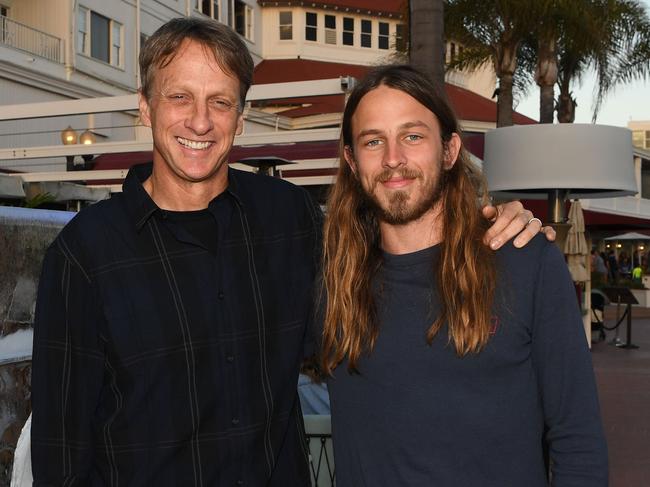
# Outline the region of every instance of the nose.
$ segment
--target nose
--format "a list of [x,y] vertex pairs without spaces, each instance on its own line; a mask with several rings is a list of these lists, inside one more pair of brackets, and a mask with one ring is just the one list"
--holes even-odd
[[402,165],[406,164],[406,158],[403,149],[399,143],[395,141],[385,141],[385,148],[383,156],[382,165],[385,167],[396,168]]
[[189,112],[185,123],[185,126],[198,135],[202,135],[210,131],[213,127],[213,126],[208,107],[204,103],[196,102],[192,104],[191,112]]

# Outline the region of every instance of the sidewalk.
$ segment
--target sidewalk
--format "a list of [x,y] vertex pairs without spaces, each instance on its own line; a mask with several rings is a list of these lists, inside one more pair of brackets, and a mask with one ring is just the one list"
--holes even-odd
[[[639,487],[650,486],[650,309],[632,307],[632,343],[641,348],[633,350],[618,348],[608,343],[614,336],[614,331],[608,331],[606,341],[594,344],[592,348],[592,357],[597,380],[604,427],[608,442],[610,466],[610,487]],[[608,306],[605,312],[605,324],[612,327],[615,323],[616,306]],[[624,343],[627,339],[625,319],[619,328],[619,336]]]

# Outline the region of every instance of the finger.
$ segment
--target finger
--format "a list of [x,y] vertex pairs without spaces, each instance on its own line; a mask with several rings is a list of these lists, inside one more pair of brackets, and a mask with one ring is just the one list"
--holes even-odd
[[539,224],[534,222],[530,224],[527,222],[531,219],[523,212],[510,221],[511,222],[494,237],[490,241],[490,247],[495,250],[501,247],[510,240],[517,237],[514,243],[517,246],[523,246],[532,238],[537,234],[540,228]]
[[545,235],[546,239],[550,242],[554,242],[556,239],[556,233],[555,229],[551,226],[550,225],[548,226],[543,226],[540,231]]
[[518,248],[525,246],[525,245],[543,229],[542,224],[540,220],[535,217],[527,222],[526,226],[517,236],[513,242],[513,245]]
[[505,205],[500,205],[501,211],[492,225],[486,233],[484,241],[494,249],[501,247],[505,242],[513,237],[522,230],[533,215],[530,211],[524,209],[520,202],[511,202]]
[[485,219],[492,222],[496,219],[498,215],[498,211],[496,207],[491,205],[486,205],[486,206],[482,208],[482,213]]

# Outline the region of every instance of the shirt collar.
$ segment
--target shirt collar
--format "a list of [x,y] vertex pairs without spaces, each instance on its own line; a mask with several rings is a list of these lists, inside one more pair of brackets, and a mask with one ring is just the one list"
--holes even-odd
[[[138,233],[150,217],[160,210],[160,209],[145,190],[143,186],[144,181],[151,175],[153,167],[153,162],[142,164],[138,164],[131,167],[123,183],[123,193],[127,203],[127,208],[133,223]],[[231,195],[236,202],[241,206],[243,206],[238,179],[235,172],[230,168],[228,170],[228,186],[225,193]],[[211,206],[218,196],[210,202]]]

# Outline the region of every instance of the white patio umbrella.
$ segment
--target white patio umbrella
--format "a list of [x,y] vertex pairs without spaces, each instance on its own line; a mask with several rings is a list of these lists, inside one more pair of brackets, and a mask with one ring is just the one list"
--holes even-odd
[[583,211],[579,200],[574,200],[569,211],[568,220],[571,225],[565,243],[564,252],[567,256],[567,262],[572,278],[576,282],[584,282],[589,280],[589,276],[586,267],[586,263],[585,259],[589,252],[584,234],[585,230]]
[[605,238],[604,240],[610,241],[623,240],[650,240],[650,236],[635,232],[630,232],[623,234]]

